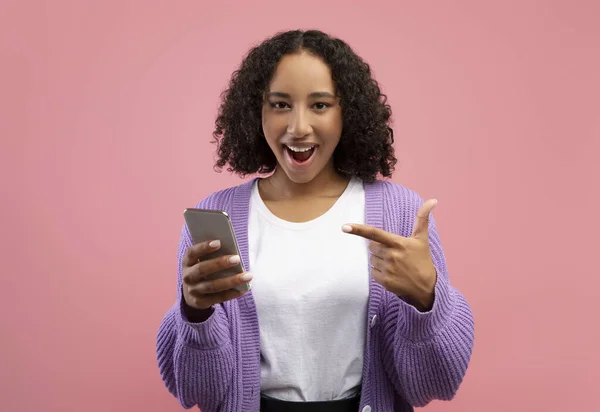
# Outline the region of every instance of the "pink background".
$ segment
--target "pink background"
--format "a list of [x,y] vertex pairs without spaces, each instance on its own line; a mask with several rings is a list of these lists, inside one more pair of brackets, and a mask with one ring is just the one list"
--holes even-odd
[[471,365],[457,398],[451,403],[433,402],[427,411],[599,411],[597,392],[600,358],[598,234],[600,126],[600,7],[597,1],[542,1],[362,2],[361,7],[341,1],[261,2],[241,3],[189,1],[3,1],[0,7],[0,101],[1,273],[0,411],[178,411],[181,407],[162,385],[155,360],[155,337],[159,322],[175,297],[176,251],[183,210],[214,190],[239,183],[238,178],[212,171],[213,149],[210,140],[219,94],[249,46],[283,28],[320,28],[346,39],[372,66],[393,106],[399,164],[394,180],[440,201],[436,214],[454,284],[468,297],[476,317],[476,343]]

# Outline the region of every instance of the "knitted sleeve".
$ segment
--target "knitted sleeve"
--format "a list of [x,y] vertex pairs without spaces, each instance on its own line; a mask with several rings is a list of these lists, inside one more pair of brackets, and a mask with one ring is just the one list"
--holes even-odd
[[[399,394],[413,406],[424,406],[433,400],[449,400],[453,398],[463,380],[471,357],[474,340],[474,319],[470,308],[465,298],[450,283],[443,250],[433,216],[429,223],[429,237],[432,259],[437,272],[437,279],[434,304],[429,312],[423,313],[403,300],[390,293],[386,293],[383,302],[383,355],[388,375],[394,384]],[[390,231],[407,237],[411,235],[417,211],[424,201],[413,192],[398,185],[388,184],[385,190],[384,197],[386,209],[384,213],[384,225]]]
[[[215,305],[213,312],[207,320],[201,323],[189,323],[182,308],[183,299],[182,292],[182,260],[187,248],[192,245],[192,240],[185,224],[181,233],[178,251],[177,300],[163,318],[158,331],[156,346],[158,364],[162,379],[170,393],[176,397],[184,408],[191,408],[197,405],[203,411],[217,411],[224,398],[231,383],[235,356],[234,347],[231,342],[231,333],[227,305]],[[225,191],[213,195],[198,204],[197,208],[214,209],[220,208],[226,203],[229,192]]]

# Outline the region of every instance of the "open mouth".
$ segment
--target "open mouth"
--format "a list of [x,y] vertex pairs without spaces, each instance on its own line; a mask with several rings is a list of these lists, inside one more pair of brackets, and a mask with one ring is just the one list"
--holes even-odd
[[283,145],[287,153],[292,161],[299,165],[307,164],[315,152],[316,146],[297,147],[293,146]]

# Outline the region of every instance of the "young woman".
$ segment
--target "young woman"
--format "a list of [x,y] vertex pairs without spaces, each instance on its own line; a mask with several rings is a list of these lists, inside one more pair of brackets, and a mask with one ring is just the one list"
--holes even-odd
[[[451,400],[462,381],[471,357],[474,335],[473,315],[463,296],[450,285],[443,251],[431,212],[436,200],[423,201],[413,191],[377,177],[390,177],[395,163],[389,107],[366,63],[343,42],[318,31],[291,31],[277,34],[251,50],[233,76],[216,120],[217,164],[243,176],[254,174],[267,176],[215,193],[198,203],[197,208],[225,210],[231,216],[241,255],[202,261],[202,256],[219,248],[219,239],[194,245],[185,225],[180,240],[176,303],[164,317],[157,338],[158,365],[167,388],[187,409],[197,405],[203,411],[407,411],[436,399]],[[249,271],[230,278],[209,281],[205,277],[241,261]],[[232,288],[253,281],[250,292],[240,292]]]

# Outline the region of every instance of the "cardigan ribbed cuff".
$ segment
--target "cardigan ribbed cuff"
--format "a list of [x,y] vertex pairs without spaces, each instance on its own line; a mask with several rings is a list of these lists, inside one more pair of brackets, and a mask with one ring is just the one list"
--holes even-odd
[[213,312],[204,322],[196,323],[192,323],[188,321],[182,308],[180,308],[180,315],[178,321],[178,334],[185,343],[198,349],[209,350],[219,348],[230,343],[231,340],[228,320],[221,304],[213,306]]
[[451,316],[454,309],[454,296],[446,278],[439,275],[435,287],[435,291],[434,302],[431,310],[427,312],[421,312],[412,305],[400,299],[400,315],[398,318],[398,332],[406,339],[412,341],[423,341],[431,338],[437,334],[444,328]]

